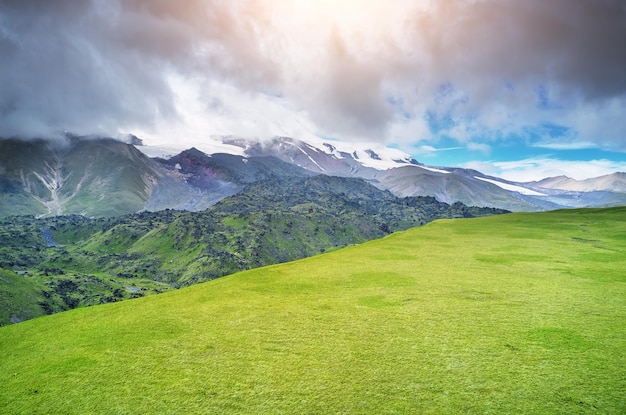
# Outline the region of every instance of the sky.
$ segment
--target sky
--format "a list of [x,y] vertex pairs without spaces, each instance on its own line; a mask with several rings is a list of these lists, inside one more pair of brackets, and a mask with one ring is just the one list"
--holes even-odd
[[199,146],[221,134],[263,139],[277,135],[305,139],[317,136],[328,140],[378,143],[404,150],[426,165],[467,167],[511,180],[526,181],[564,174],[580,180],[626,169],[626,0],[215,0],[0,0],[0,137],[56,137],[68,131],[74,134],[115,137],[133,133],[150,145]]

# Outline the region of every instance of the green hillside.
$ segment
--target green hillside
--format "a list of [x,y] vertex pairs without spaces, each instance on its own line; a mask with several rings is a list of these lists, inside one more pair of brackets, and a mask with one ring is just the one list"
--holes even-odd
[[626,413],[626,207],[601,210],[576,210],[439,221],[370,242],[294,262],[247,271],[164,294],[65,312],[0,328],[0,407],[5,414],[141,414],[145,413],[252,414],[403,414],[412,413],[449,414],[520,413],[547,414]]
[[[24,275],[19,283],[26,283],[39,294],[34,296],[20,289],[20,285],[0,280],[0,290],[8,294],[0,297],[0,309],[11,308],[11,314],[0,313],[0,326],[27,319],[40,314],[149,295],[209,280],[239,271],[302,258],[381,237],[393,231],[402,230],[441,218],[479,216],[504,213],[498,209],[470,207],[457,203],[450,205],[425,197],[399,199],[361,180],[321,176],[261,181],[201,212],[184,212],[169,210],[157,212],[144,212],[112,218],[87,218],[76,215],[41,218],[22,216],[0,218],[0,269],[19,271]],[[29,304],[21,308],[15,304]]]
[[2,306],[0,309],[0,322],[16,323],[28,319],[40,316],[45,314],[45,310],[39,305],[47,300],[46,299],[39,287],[30,279],[17,274],[11,271],[0,269],[0,298],[2,301]]

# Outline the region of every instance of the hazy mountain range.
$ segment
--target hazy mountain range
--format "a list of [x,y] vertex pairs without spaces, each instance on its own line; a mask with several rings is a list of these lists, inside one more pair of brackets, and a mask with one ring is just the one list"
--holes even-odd
[[618,173],[580,181],[565,177],[554,177],[527,183],[511,182],[468,169],[424,166],[407,154],[395,149],[366,147],[356,144],[325,142],[312,143],[286,137],[263,141],[231,137],[214,138],[214,148],[190,149],[177,153],[168,150],[140,145],[142,141],[133,136],[126,142],[105,138],[89,138],[69,137],[65,140],[0,140],[0,215],[31,214],[38,216],[77,214],[88,216],[112,216],[146,210],[155,211],[169,208],[181,210],[200,211],[231,195],[238,193],[247,185],[264,180],[277,180],[321,174],[365,180],[379,189],[388,190],[397,197],[430,196],[447,203],[459,201],[469,206],[493,207],[515,211],[533,211],[572,207],[606,207],[626,204],[626,173]]

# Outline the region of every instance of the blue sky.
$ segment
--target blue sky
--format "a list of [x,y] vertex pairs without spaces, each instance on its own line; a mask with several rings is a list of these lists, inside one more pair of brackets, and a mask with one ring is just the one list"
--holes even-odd
[[281,134],[297,138],[330,137],[344,141],[373,142],[403,149],[425,164],[469,167],[519,182],[562,173],[578,179],[626,170],[626,3],[621,0],[305,0],[193,0],[178,2],[150,0],[28,0],[0,3],[0,88],[0,137],[50,137],[69,131],[76,134],[120,136],[133,132],[150,145],[207,146],[216,134],[263,138]]
[[453,147],[457,143],[452,140],[443,140],[439,149],[419,148],[412,152],[417,159],[426,164],[436,166],[459,166],[476,169],[484,173],[502,177],[516,181],[531,181],[546,177],[564,175],[579,179],[594,177],[618,171],[623,171],[626,164],[626,153],[592,148],[569,149],[549,148],[538,146],[532,146],[512,141],[504,145],[495,146],[487,153],[480,150],[469,150],[464,147]]

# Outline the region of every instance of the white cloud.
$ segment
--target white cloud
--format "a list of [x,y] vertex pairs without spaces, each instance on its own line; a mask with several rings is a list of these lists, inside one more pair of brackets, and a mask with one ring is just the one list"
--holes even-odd
[[464,147],[455,147],[439,148],[429,145],[420,145],[422,146],[405,149],[405,152],[416,155],[416,156],[429,158],[430,157],[437,157],[438,153],[455,150],[460,150]]
[[507,180],[519,182],[526,182],[540,180],[544,178],[564,175],[579,180],[610,174],[619,171],[626,172],[626,162],[617,162],[604,159],[585,161],[577,161],[563,160],[548,158],[530,158],[516,161],[498,162],[472,161],[463,164],[462,167],[477,170],[489,175],[502,178]]
[[491,151],[491,146],[487,144],[481,143],[469,142],[467,145],[468,150],[476,151],[480,151],[484,154],[489,154]]
[[179,117],[176,121],[169,120],[157,121],[152,129],[135,130],[138,135],[144,138],[145,143],[149,145],[174,147],[183,150],[194,146],[200,148],[215,135],[234,135],[252,138],[264,139],[276,136],[294,136],[305,140],[316,139],[315,126],[304,112],[293,109],[283,98],[251,91],[242,90],[238,87],[220,82],[205,82],[199,78],[194,80],[174,75],[168,78],[175,97],[174,104]]
[[539,148],[543,148],[557,150],[574,150],[589,149],[593,149],[598,146],[594,144],[589,142],[581,142],[563,141],[549,140],[547,141],[537,142],[531,144],[531,147]]

